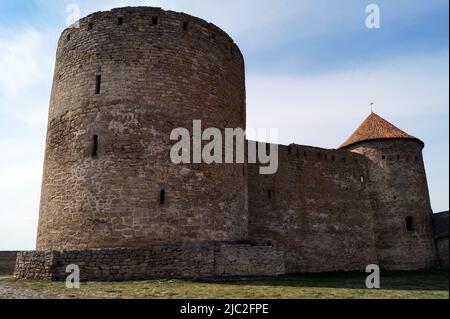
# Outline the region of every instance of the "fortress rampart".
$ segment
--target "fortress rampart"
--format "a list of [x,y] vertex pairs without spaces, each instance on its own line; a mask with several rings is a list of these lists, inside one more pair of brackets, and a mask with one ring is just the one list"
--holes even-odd
[[251,239],[260,242],[282,243],[285,250],[286,270],[290,273],[364,269],[369,264],[376,263],[377,259],[374,243],[373,226],[373,218],[368,183],[367,159],[363,156],[343,150],[328,150],[319,148],[295,145],[279,147],[279,170],[275,175],[259,175],[257,165],[249,165],[249,235]]
[[18,253],[15,276],[21,279],[64,279],[66,265],[74,263],[79,265],[84,280],[119,280],[164,277],[194,277],[240,275],[277,275],[285,273],[362,270],[371,263],[389,269],[422,269],[436,266],[437,260],[433,237],[430,202],[422,153],[424,143],[372,113],[339,149],[333,150],[297,145],[279,146],[279,169],[275,175],[260,175],[259,164],[173,164],[170,157],[172,129],[179,128],[192,129],[192,120],[202,120],[202,127],[245,129],[246,104],[244,60],[239,49],[230,37],[216,26],[189,15],[147,7],[134,7],[96,13],[80,20],[79,28],[67,28],[59,39],[49,113],[37,243],[37,251]]

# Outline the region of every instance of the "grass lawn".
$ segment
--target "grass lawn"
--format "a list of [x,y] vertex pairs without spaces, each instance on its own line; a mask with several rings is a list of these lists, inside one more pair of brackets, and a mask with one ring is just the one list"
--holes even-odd
[[448,271],[417,271],[411,272],[389,271],[381,271],[381,290],[370,290],[365,288],[366,273],[359,272],[293,275],[274,277],[255,277],[200,279],[166,280],[154,280],[130,282],[87,282],[81,283],[81,289],[66,289],[64,282],[36,281],[17,281],[10,277],[0,277],[0,298],[2,298],[1,287],[18,292],[22,290],[27,291],[40,298],[195,298],[266,298],[270,299],[299,298],[402,298],[449,298],[449,282]]

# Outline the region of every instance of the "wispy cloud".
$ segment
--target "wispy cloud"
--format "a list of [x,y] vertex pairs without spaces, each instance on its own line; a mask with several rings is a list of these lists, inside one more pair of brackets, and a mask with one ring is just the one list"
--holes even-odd
[[0,212],[0,250],[17,248],[32,249],[35,241],[40,188],[45,142],[45,132],[55,52],[54,35],[48,30],[42,30],[28,26],[19,30],[0,30],[0,151],[0,201],[2,205]]
[[[250,75],[247,80],[248,102],[248,125],[255,127],[281,127],[281,141],[288,144],[292,142],[329,147],[338,147],[369,113],[371,101],[375,103],[375,110],[387,118],[397,122],[400,127],[413,133],[420,134],[426,132],[416,132],[414,119],[425,120],[428,115],[439,114],[443,116],[448,115],[448,72],[444,71],[446,67],[446,52],[433,55],[404,60],[391,60],[369,68],[362,68],[327,74],[308,76],[298,76]],[[431,122],[428,129],[434,129]]]
[[333,73],[306,76],[266,75],[250,75],[247,79],[247,118],[249,127],[274,127],[280,130],[280,143],[285,144],[294,143],[332,148],[336,148],[344,142],[370,112],[370,103],[375,102],[375,111],[399,127],[423,140],[427,144],[424,153],[433,207],[437,211],[448,209],[449,203],[449,167],[449,128],[448,124],[449,112],[449,89],[448,52],[439,52],[434,54],[405,59],[397,59],[385,61],[376,65]]
[[[41,30],[31,27],[27,27],[19,31],[5,30],[0,30],[0,73],[0,113],[4,116],[11,117],[18,122],[22,122],[39,127],[41,127],[45,121],[48,104],[49,90],[51,83],[55,52],[54,32],[47,30]],[[2,123],[6,125],[9,123]]]

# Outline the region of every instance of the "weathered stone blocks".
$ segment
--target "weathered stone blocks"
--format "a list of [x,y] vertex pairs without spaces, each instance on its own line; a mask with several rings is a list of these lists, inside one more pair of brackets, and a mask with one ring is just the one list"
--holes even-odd
[[14,269],[15,262],[17,257],[17,251],[0,251],[0,276],[3,275],[10,275],[13,273]]
[[270,242],[284,246],[286,271],[290,273],[337,271],[344,270],[363,270],[367,265],[378,262],[374,243],[373,216],[369,191],[367,164],[366,157],[344,150],[332,150],[296,145],[279,147],[279,169],[277,173],[269,176],[259,175],[258,165],[249,165],[249,235],[251,240],[261,243]]
[[68,265],[74,264],[80,266],[81,280],[137,280],[157,278],[172,278],[255,275],[266,276],[280,275],[285,273],[283,258],[283,250],[278,247],[270,246],[258,246],[216,243],[206,243],[202,244],[188,244],[164,246],[154,246],[131,248],[101,249],[95,249],[75,251],[45,251],[22,252],[18,254],[14,276],[19,279],[41,279],[64,280],[67,276],[66,269]]

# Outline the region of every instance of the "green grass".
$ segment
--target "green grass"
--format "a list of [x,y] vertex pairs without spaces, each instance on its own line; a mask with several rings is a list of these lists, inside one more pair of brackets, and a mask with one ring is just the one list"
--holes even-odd
[[254,277],[170,280],[155,280],[128,282],[87,282],[81,283],[81,289],[66,289],[64,282],[36,281],[17,281],[10,277],[0,277],[0,285],[16,289],[23,289],[39,293],[43,298],[189,298],[199,299],[204,298],[258,298],[278,299],[291,298],[306,298],[310,299],[323,298],[398,298],[402,299],[411,298],[449,298],[449,280],[447,271],[416,271],[412,272],[382,271],[381,278],[381,290],[370,290],[365,288],[366,273],[360,272],[294,275],[275,277]]

